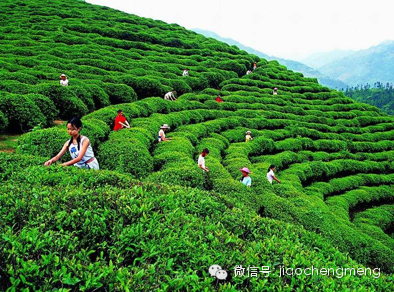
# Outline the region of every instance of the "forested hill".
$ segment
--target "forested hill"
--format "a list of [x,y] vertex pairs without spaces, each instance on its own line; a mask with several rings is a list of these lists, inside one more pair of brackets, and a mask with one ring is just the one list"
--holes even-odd
[[355,100],[361,102],[376,106],[384,112],[389,114],[394,115],[394,90],[392,84],[386,83],[386,85],[380,82],[376,82],[372,88],[369,84],[362,86],[353,87],[345,89],[345,94]]
[[[237,48],[186,30],[178,25],[147,19],[79,1],[7,1],[0,2],[0,129],[6,133],[27,132],[19,138],[16,153],[0,153],[0,291],[240,291],[391,291],[394,268],[394,120],[373,106],[359,103],[279,64],[247,53]],[[59,165],[70,160],[69,152],[49,166],[42,165],[58,153],[70,136],[64,124],[51,125],[54,119],[66,120],[73,116],[82,116],[82,135],[87,137],[100,167],[97,171]],[[117,109],[122,109],[130,124],[130,129],[112,131]],[[204,147],[210,150],[205,166],[211,171],[203,172],[196,162]],[[251,187],[240,182],[240,168],[250,169]],[[158,132],[164,123],[171,127],[165,136],[171,140],[158,143]],[[211,265],[220,265],[228,274],[227,278],[210,273]],[[279,183],[267,181],[267,170],[273,163]],[[177,101],[164,100],[163,95],[172,89],[176,90]],[[61,74],[67,74],[69,86],[61,86],[58,81]],[[254,138],[246,143],[244,134],[250,130]],[[258,66],[252,73],[245,75],[255,61]],[[258,277],[247,273],[258,268]],[[181,76],[185,68],[189,68],[189,76]],[[214,100],[219,94],[224,102]],[[288,274],[280,274],[285,268]]]

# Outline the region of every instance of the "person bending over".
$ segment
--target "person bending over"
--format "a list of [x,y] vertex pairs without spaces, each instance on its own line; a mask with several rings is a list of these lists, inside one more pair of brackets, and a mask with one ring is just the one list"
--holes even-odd
[[115,122],[114,129],[112,130],[116,131],[125,128],[130,128],[130,126],[126,118],[123,114],[123,112],[122,110],[118,110],[118,114],[115,118]]
[[274,174],[275,168],[274,164],[273,166],[272,164],[268,169],[267,173],[267,177],[268,181],[272,184],[274,179],[276,181],[279,183],[281,183],[279,179],[276,178]]

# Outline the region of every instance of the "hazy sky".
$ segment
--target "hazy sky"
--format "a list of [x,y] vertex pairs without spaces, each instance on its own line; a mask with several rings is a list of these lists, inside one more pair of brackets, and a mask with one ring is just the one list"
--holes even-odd
[[86,0],[87,2],[110,7],[143,17],[162,20],[168,23],[176,23],[188,29],[197,28],[212,31],[223,37],[231,38],[239,42],[269,55],[296,60],[316,52],[323,52],[337,49],[350,50],[356,50],[365,49],[378,44],[385,40],[394,40],[394,19],[393,15],[394,1],[388,0],[361,1],[357,0],[238,0],[199,0],[195,1],[175,0]]

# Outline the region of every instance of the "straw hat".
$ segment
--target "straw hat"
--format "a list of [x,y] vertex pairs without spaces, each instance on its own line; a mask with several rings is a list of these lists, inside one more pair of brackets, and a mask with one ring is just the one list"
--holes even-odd
[[61,77],[66,77],[66,75],[65,74],[61,74],[60,78]]
[[164,124],[159,128],[164,129],[168,129],[169,128],[168,124]]
[[248,130],[246,133],[247,134],[251,134],[251,131]]
[[248,169],[249,168],[244,167],[240,169],[240,171],[248,173],[248,174],[252,172]]

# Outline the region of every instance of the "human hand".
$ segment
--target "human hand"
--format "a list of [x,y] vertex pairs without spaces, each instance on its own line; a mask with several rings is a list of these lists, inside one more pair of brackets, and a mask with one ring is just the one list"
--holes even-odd
[[52,159],[49,160],[44,163],[45,166],[49,166],[53,163]]

